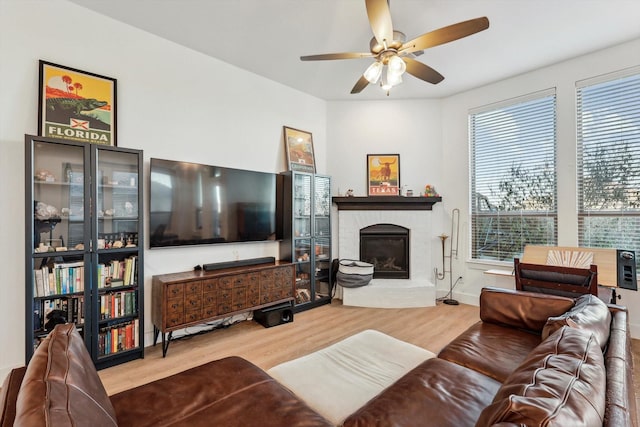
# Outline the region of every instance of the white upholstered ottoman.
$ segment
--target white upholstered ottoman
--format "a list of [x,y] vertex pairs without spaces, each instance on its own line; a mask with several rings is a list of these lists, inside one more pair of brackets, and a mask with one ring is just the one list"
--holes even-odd
[[268,373],[288,388],[315,410],[336,425],[340,424],[347,416],[354,412],[387,387],[419,364],[435,355],[429,351],[374,330],[366,330],[318,351],[294,360],[283,363],[270,369]]

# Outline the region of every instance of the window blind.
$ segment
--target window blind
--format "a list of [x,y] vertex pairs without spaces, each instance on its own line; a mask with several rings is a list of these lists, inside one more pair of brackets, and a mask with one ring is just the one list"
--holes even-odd
[[512,261],[514,257],[522,255],[525,244],[557,245],[556,162],[556,101],[555,88],[550,90],[475,110],[470,113],[471,169],[471,223],[472,258],[478,260]]
[[634,250],[640,256],[640,67],[616,75],[578,83],[577,87],[578,203],[578,219],[579,245],[585,247],[601,247]]

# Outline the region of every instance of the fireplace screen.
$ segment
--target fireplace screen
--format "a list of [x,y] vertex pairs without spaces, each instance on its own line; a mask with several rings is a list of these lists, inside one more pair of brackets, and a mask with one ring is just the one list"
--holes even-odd
[[360,229],[360,260],[368,262],[374,265],[374,278],[401,279],[409,279],[409,229],[399,226],[391,224],[377,224]]

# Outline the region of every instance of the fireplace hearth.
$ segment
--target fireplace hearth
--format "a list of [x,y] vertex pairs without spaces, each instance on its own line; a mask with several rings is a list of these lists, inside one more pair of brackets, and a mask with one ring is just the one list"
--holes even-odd
[[368,262],[374,265],[374,278],[383,279],[408,279],[410,276],[409,265],[409,229],[404,227],[392,224],[374,224],[360,230],[360,260]]

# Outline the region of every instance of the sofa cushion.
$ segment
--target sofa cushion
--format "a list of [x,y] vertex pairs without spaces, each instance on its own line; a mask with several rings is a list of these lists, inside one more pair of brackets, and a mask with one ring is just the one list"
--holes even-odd
[[551,317],[548,319],[542,331],[542,339],[545,339],[559,329],[565,326],[577,328],[586,329],[593,332],[600,345],[601,349],[605,348],[608,342],[611,324],[611,314],[608,307],[605,303],[595,296],[590,294],[585,294],[577,298],[575,304],[571,309],[559,316]]
[[227,357],[127,390],[111,396],[120,427],[134,426],[138,427],[175,426],[203,427],[208,426],[243,427],[257,425],[264,427],[302,426],[311,427],[332,425],[264,371],[241,357]]
[[487,287],[482,289],[480,297],[480,317],[483,322],[507,326],[532,331],[540,333],[549,317],[563,314],[574,306],[574,300],[568,297]]
[[502,383],[521,363],[533,349],[541,343],[540,335],[523,330],[501,326],[491,323],[479,322],[469,328],[441,350],[438,357],[472,369],[490,377]]
[[342,427],[398,426],[443,427],[473,426],[484,407],[488,405],[499,388],[500,383],[477,372],[438,358],[432,358],[417,366],[345,420]]
[[56,326],[37,348],[28,366],[17,398],[15,426],[78,426],[82,425],[101,426],[117,426],[115,413],[108,396],[102,384],[81,336],[72,323]]
[[567,426],[571,425],[592,426],[602,426],[605,412],[606,374],[603,355],[598,342],[592,333],[578,329],[563,327],[540,344],[504,383],[489,406],[482,413],[476,426],[490,426],[500,422],[524,425]]

